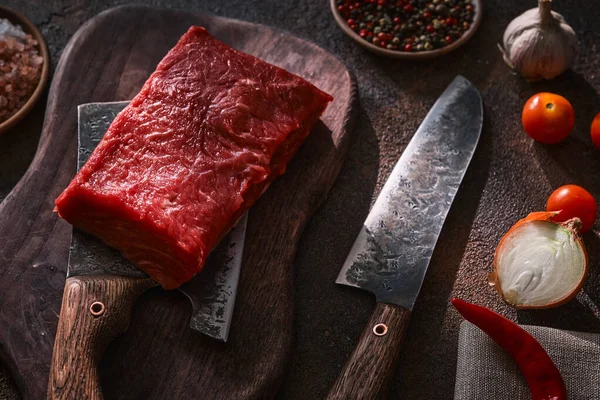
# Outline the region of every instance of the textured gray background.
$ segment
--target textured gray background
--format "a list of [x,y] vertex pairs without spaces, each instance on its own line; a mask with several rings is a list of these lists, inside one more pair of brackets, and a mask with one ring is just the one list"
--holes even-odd
[[[592,147],[589,137],[589,123],[600,107],[597,92],[600,88],[600,29],[597,24],[600,14],[596,2],[556,0],[555,9],[563,14],[580,36],[581,52],[574,70],[549,83],[529,84],[509,72],[495,46],[510,19],[537,3],[533,0],[485,0],[485,16],[480,30],[467,45],[442,59],[417,63],[390,60],[370,55],[352,42],[335,25],[326,0],[234,0],[154,0],[153,5],[208,12],[278,27],[314,41],[340,57],[353,71],[358,81],[362,108],[349,157],[326,202],[306,228],[296,260],[296,334],[294,351],[286,381],[280,392],[280,399],[316,399],[324,396],[360,335],[374,302],[370,294],[334,285],[335,278],[370,206],[394,164],[433,102],[458,72],[473,81],[483,93],[486,116],[480,145],[446,222],[416,307],[390,398],[425,399],[444,399],[453,397],[459,317],[448,305],[450,296],[458,296],[492,308],[520,322],[600,333],[600,279],[598,268],[600,242],[598,226],[584,237],[590,256],[590,272],[582,296],[560,309],[534,312],[517,312],[503,305],[486,283],[496,244],[506,229],[528,212],[543,209],[547,196],[559,185],[573,182],[585,186],[600,200],[600,152]],[[4,0],[2,4],[22,11],[40,27],[48,42],[55,66],[68,39],[83,22],[104,9],[127,1],[102,1]],[[543,89],[561,93],[573,102],[577,115],[576,130],[566,142],[555,146],[543,146],[531,142],[520,127],[520,109],[528,96]],[[41,129],[44,107],[42,100],[27,120],[0,138],[0,200],[4,198],[25,171],[34,154]],[[5,373],[0,371],[0,399],[18,398]]]

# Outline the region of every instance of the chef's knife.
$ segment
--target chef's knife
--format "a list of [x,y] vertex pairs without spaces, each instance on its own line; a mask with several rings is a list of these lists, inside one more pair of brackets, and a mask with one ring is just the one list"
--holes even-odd
[[447,214],[476,148],[482,127],[483,110],[481,97],[477,89],[464,77],[458,76],[447,88],[429,112],[395,166],[365,221],[337,278],[337,283],[367,290],[375,294],[377,303],[369,322],[362,334],[360,340],[330,392],[328,399],[374,399],[384,397],[388,392],[391,378],[396,366],[401,343],[406,332],[410,316]]
[[[127,329],[133,303],[142,292],[156,284],[149,277],[126,260],[121,254],[98,239],[74,227],[72,235],[65,288],[52,360],[48,399],[101,399],[102,395],[97,376],[96,366],[103,351],[110,341]],[[242,258],[247,218],[245,214],[235,227],[212,252],[202,272],[178,289],[190,299],[192,306],[191,328],[221,341],[227,340],[234,305]],[[82,167],[118,113],[126,106],[127,102],[91,103],[78,106],[78,169]]]

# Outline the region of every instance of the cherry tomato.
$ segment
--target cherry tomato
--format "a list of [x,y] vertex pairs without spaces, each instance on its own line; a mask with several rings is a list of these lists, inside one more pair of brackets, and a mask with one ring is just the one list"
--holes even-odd
[[592,124],[591,125],[591,138],[594,145],[599,149],[600,149],[600,113],[598,113],[593,120]]
[[570,102],[562,96],[546,92],[542,92],[531,97],[526,103],[523,109],[522,118],[523,127],[527,134],[535,140],[542,143],[549,144],[555,144],[567,138],[574,126],[575,120],[575,116],[573,108]]
[[592,228],[596,218],[597,206],[593,196],[586,190],[579,186],[571,184],[559,187],[550,196],[547,202],[546,211],[561,211],[554,219],[559,222],[563,222],[577,216],[582,221],[582,233]]

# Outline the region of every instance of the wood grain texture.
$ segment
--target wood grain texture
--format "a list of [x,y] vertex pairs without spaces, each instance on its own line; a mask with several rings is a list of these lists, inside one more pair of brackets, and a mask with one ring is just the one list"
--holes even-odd
[[97,367],[103,352],[108,344],[127,329],[134,303],[142,292],[157,284],[150,279],[100,275],[102,276],[91,276],[71,277],[66,280],[61,309],[52,358],[47,398],[51,400],[103,400],[98,374]]
[[107,399],[195,399],[200,392],[204,398],[270,398],[279,387],[291,349],[293,318],[293,261],[298,241],[307,221],[323,200],[335,180],[346,154],[356,105],[356,88],[348,71],[340,61],[313,44],[264,26],[189,12],[128,6],[113,9],[100,14],[80,28],[64,50],[50,90],[45,122],[37,153],[28,171],[0,207],[0,354],[13,375],[23,398],[38,400],[46,396],[51,356],[65,275],[71,227],[52,212],[54,200],[74,175],[76,163],[76,106],[85,102],[126,100],[132,98],[163,56],[192,24],[203,25],[213,35],[236,48],[301,75],[335,98],[282,177],[275,181],[250,212],[242,271],[230,337],[227,344],[218,343],[189,329],[190,305],[181,294],[154,289],[142,295],[134,307],[130,328],[107,348],[99,370],[102,388]]
[[365,400],[386,398],[390,389],[391,379],[394,374],[400,353],[400,348],[408,328],[411,312],[407,309],[393,305],[382,303],[377,303],[368,323],[364,329],[359,341],[327,397],[328,400],[358,399]]

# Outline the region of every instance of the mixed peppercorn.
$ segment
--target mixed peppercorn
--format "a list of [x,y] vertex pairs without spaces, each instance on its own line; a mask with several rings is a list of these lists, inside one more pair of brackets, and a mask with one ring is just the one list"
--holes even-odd
[[344,17],[348,26],[362,38],[372,44],[385,49],[409,52],[427,51],[444,47],[458,40],[470,27],[473,22],[474,8],[470,0],[341,0],[336,0],[337,11]]

